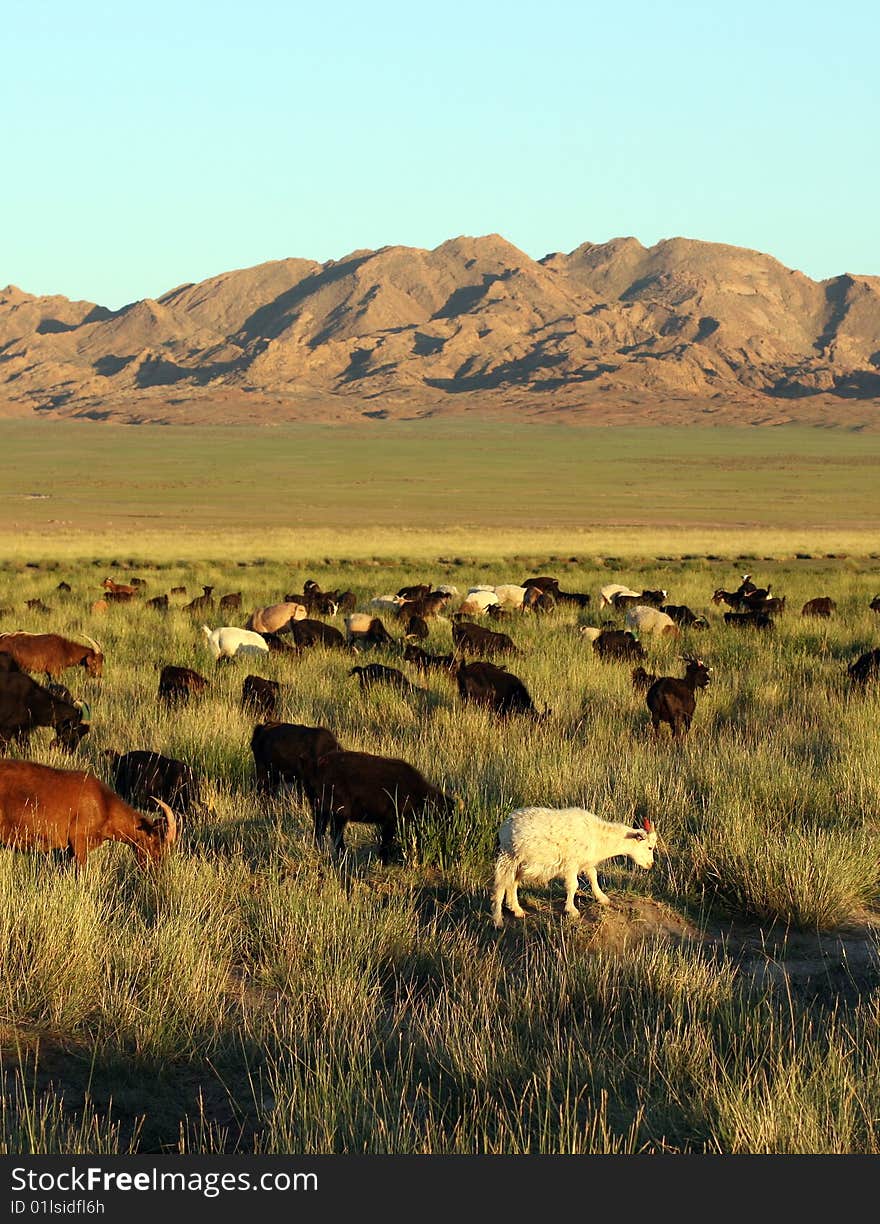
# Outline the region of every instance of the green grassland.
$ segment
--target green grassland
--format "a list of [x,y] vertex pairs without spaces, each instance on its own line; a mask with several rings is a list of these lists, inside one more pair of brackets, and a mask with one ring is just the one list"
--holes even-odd
[[[423,553],[432,538],[382,537],[398,560],[376,564],[371,547],[273,560],[259,544],[233,557],[211,549],[186,560],[199,538],[170,534],[151,561],[144,540],[129,549],[138,568],[106,569],[119,543],[112,533],[72,535],[57,556],[33,534],[0,565],[0,628],[83,630],[99,640],[108,660],[101,683],[68,672],[66,682],[92,705],[93,727],[74,760],[107,779],[104,749],[150,748],[188,761],[205,779],[205,809],[186,823],[180,844],[159,869],[143,875],[124,846],[103,846],[78,876],[44,856],[0,851],[0,1048],[6,1087],[0,1124],[0,1151],[495,1152],[880,1152],[880,1002],[877,934],[880,810],[880,685],[854,696],[845,665],[880,640],[880,620],[867,606],[880,587],[880,568],[866,545],[861,555],[764,558],[730,534],[724,560],[680,556],[696,537],[679,533],[674,557],[620,560],[592,557],[537,551],[543,524],[565,527],[549,508],[568,496],[539,480],[507,489],[493,535],[461,534],[462,556]],[[355,590],[359,605],[408,581],[503,582],[556,571],[565,589],[595,592],[609,579],[670,590],[670,599],[707,613],[712,628],[677,641],[646,641],[649,671],[678,675],[682,649],[697,649],[714,670],[685,744],[650,738],[644,698],[633,692],[628,666],[600,663],[577,628],[597,613],[517,616],[505,625],[524,653],[509,665],[551,715],[540,724],[461,706],[453,683],[435,674],[422,695],[358,689],[349,655],[322,650],[213,667],[193,620],[178,608],[164,616],[137,605],[90,612],[105,574],[144,576],[151,596],[180,583],[243,592],[244,613],[315,580]],[[294,792],[265,800],[253,790],[251,720],[239,707],[242,679],[250,670],[285,681],[281,718],[331,728],[346,747],[402,757],[465,802],[461,816],[404,832],[400,861],[381,866],[370,827],[348,829],[349,855],[340,867],[314,845],[308,808]],[[653,816],[662,839],[653,872],[611,863],[601,875],[614,904],[605,912],[584,895],[578,924],[562,917],[562,886],[521,890],[528,917],[493,930],[488,895],[498,824],[519,804],[582,804],[612,820]],[[852,531],[870,514],[868,440],[804,434],[794,477],[785,466],[781,432],[775,463],[761,470],[779,506],[810,470],[803,543],[815,542],[823,480],[852,494],[839,526]],[[789,600],[773,634],[744,634],[725,626],[709,597],[717,585],[734,586],[745,568]],[[261,456],[275,514],[291,520],[315,479],[299,461],[283,461],[282,432],[242,447]],[[193,665],[212,680],[206,697],[173,714],[156,707],[161,664]],[[442,462],[425,457],[433,492],[424,500],[408,485],[406,522],[459,524],[466,479],[450,476],[455,517],[439,518]],[[115,437],[81,426],[101,451],[88,476],[107,497],[114,462],[131,467]],[[178,514],[197,503],[182,481],[186,445],[170,460],[155,442]],[[766,497],[745,453],[719,479],[735,503],[738,478],[751,498]],[[692,508],[710,487],[691,480],[708,443],[681,438]],[[835,597],[839,612],[829,623],[802,619],[800,605],[820,593]],[[71,768],[38,732],[29,758]],[[534,444],[546,465],[566,449],[561,436]],[[450,649],[449,622],[435,624],[428,648]],[[405,669],[398,644],[372,656]],[[363,493],[388,514],[387,484]],[[647,438],[623,470],[643,473]],[[23,607],[34,596],[53,608],[42,620]],[[243,485],[228,510],[261,496]],[[219,496],[206,448],[200,472]],[[343,506],[323,491],[322,508],[342,517]],[[576,447],[602,447],[598,434],[583,432]],[[72,466],[63,497],[77,495]],[[838,456],[828,469],[821,444]]]
[[662,551],[813,550],[868,553],[877,549],[876,495],[880,479],[880,435],[791,427],[761,430],[659,428],[591,429],[465,420],[457,422],[380,423],[356,428],[293,426],[265,429],[96,425],[92,423],[0,422],[0,549],[5,556],[104,555],[117,548],[138,559],[158,556],[316,558],[324,556],[434,557],[448,549],[500,556],[530,550],[637,554],[649,547]]

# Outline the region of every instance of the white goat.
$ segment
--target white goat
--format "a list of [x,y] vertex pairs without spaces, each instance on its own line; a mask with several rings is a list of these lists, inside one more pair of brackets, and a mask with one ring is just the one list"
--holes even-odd
[[308,616],[307,608],[303,604],[288,601],[283,603],[257,608],[251,614],[246,622],[245,628],[260,633],[272,633],[281,631],[293,621],[304,619]]
[[402,598],[395,595],[388,594],[372,598],[369,602],[369,606],[379,611],[390,612],[396,612],[404,601]]
[[642,592],[637,592],[628,587],[618,584],[606,584],[600,588],[600,608],[608,606],[613,606],[613,596],[620,594],[629,596],[638,597]]
[[678,637],[680,631],[670,616],[659,609],[649,605],[638,605],[627,610],[625,614],[625,622],[626,628],[637,634],[648,633]]
[[240,655],[267,655],[270,647],[259,633],[236,627],[222,627],[212,630],[204,623],[201,628],[207,640],[207,644],[215,663],[222,658],[233,658]]
[[545,884],[556,878],[564,879],[567,891],[565,910],[571,918],[580,917],[574,902],[579,873],[586,874],[594,896],[603,906],[611,903],[598,884],[597,866],[608,859],[625,855],[647,870],[652,867],[657,835],[652,822],[645,817],[642,828],[636,829],[625,824],[608,822],[582,808],[557,809],[529,807],[516,810],[507,817],[499,831],[499,853],[496,861],[492,915],[495,927],[502,927],[502,900],[506,902],[516,918],[523,918],[525,914],[518,901],[517,890],[520,882]]
[[604,631],[600,628],[584,625],[579,628],[579,633],[591,642],[596,640],[601,634]]
[[512,607],[521,610],[528,588],[513,584],[503,584],[495,587],[495,593],[502,605]]
[[459,610],[467,614],[476,615],[484,615],[488,607],[500,605],[500,600],[493,590],[474,590],[469,592]]

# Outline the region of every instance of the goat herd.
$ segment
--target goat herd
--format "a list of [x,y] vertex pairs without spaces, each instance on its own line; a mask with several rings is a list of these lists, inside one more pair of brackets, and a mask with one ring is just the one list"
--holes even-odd
[[[411,585],[371,600],[368,611],[358,611],[352,591],[322,591],[314,580],[279,603],[255,609],[244,626],[200,627],[214,662],[279,652],[295,655],[316,647],[353,652],[396,643],[378,613],[395,616],[403,629],[403,660],[413,666],[417,681],[395,668],[373,662],[350,669],[362,687],[388,683],[408,695],[427,692],[423,679],[437,668],[454,678],[461,701],[481,705],[501,716],[521,715],[541,721],[551,712],[537,710],[523,681],[503,666],[477,656],[514,658],[520,653],[510,635],[475,622],[475,616],[503,620],[519,612],[545,615],[561,604],[589,608],[590,594],[560,591],[559,579],[539,575],[516,585],[471,587],[451,619],[452,654],[431,654],[418,643],[429,637],[429,621],[442,618],[459,592],[454,586]],[[61,770],[22,760],[0,760],[0,843],[25,849],[60,850],[79,866],[105,840],[129,844],[143,866],[159,860],[176,841],[180,813],[191,813],[199,797],[198,779],[186,763],[145,750],[109,755],[116,791],[85,771]],[[263,720],[254,727],[251,744],[258,789],[266,794],[285,784],[299,787],[312,809],[316,841],[322,844],[328,828],[337,857],[344,849],[344,831],[349,821],[378,825],[380,859],[388,862],[404,820],[417,820],[427,809],[442,821],[464,806],[460,798],[443,793],[407,761],[343,749],[330,729],[276,721],[279,682],[248,674],[242,683],[242,706]],[[579,875],[585,875],[599,904],[609,903],[597,880],[597,865],[621,855],[650,869],[658,833],[648,818],[638,827],[608,822],[583,809],[525,807],[514,812],[501,824],[493,897],[493,920],[501,926],[503,900],[516,917],[524,916],[516,896],[519,882],[565,881],[567,914],[578,917],[574,901]],[[59,682],[63,672],[79,665],[95,680],[101,679],[105,657],[97,641],[76,642],[57,633],[0,633],[0,747],[27,747],[31,733],[42,726],[55,729],[51,746],[73,753],[89,730],[91,711]],[[610,583],[599,590],[599,608],[624,613],[625,629],[610,621],[579,628],[600,660],[634,662],[633,688],[644,693],[655,735],[666,722],[674,740],[689,731],[699,691],[710,683],[711,670],[696,654],[685,654],[683,678],[648,674],[640,635],[678,636],[682,631],[706,628],[709,622],[686,606],[667,603],[667,590],[636,590]],[[729,606],[723,620],[730,626],[771,632],[786,602],[744,576],[736,591],[715,590],[712,603]],[[158,698],[170,707],[186,702],[208,688],[209,680],[194,669],[169,664],[161,669]],[[161,614],[169,608],[169,594],[144,600],[142,580],[120,585],[108,578],[91,612],[100,616],[114,602],[137,602]],[[854,685],[880,679],[880,648],[861,655],[847,670]],[[802,616],[828,618],[837,610],[833,599],[822,595],[803,605]],[[201,618],[215,611],[214,588],[207,586],[185,609]],[[219,611],[237,611],[243,606],[240,592],[221,597]],[[345,612],[345,633],[317,617],[332,617]],[[152,804],[161,810],[154,817],[136,809]],[[30,610],[50,611],[39,601],[31,601]],[[880,595],[869,606],[880,614]]]

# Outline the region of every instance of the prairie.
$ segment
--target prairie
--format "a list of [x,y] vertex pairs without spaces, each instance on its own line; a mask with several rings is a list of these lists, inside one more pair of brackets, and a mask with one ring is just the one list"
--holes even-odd
[[[460,556],[398,534],[394,551],[364,544],[333,552],[312,519],[320,549],[276,554],[243,537],[234,561],[220,539],[170,534],[152,558],[148,540],[82,530],[60,546],[27,531],[0,567],[0,629],[83,630],[99,640],[108,658],[101,683],[68,672],[65,682],[92,705],[93,728],[74,759],[48,749],[49,732],[35,733],[28,757],[61,767],[88,767],[106,779],[105,749],[151,748],[188,761],[205,779],[203,812],[187,821],[181,844],[157,871],[143,875],[124,846],[103,846],[78,876],[44,856],[0,850],[3,1107],[0,1146],[6,1152],[879,1152],[880,1057],[877,926],[880,808],[879,687],[852,694],[845,665],[878,641],[880,622],[867,606],[880,587],[877,559],[840,546],[784,553],[792,534],[754,553],[740,534],[721,533],[727,551],[709,557],[680,529],[674,551],[646,533],[625,551],[597,537],[594,551],[549,551],[538,516],[531,536],[509,525],[459,535]],[[422,577],[460,587],[555,572],[566,589],[595,592],[607,580],[669,589],[671,600],[707,614],[712,626],[674,642],[645,640],[649,671],[679,675],[682,650],[695,649],[714,669],[686,743],[650,738],[644,698],[632,690],[629,666],[600,662],[578,630],[598,609],[514,617],[504,625],[524,652],[509,665],[552,716],[540,724],[461,706],[452,682],[434,674],[423,697],[357,687],[350,655],[320,651],[212,666],[196,622],[178,606],[164,616],[136,604],[90,612],[106,574],[144,577],[147,597],[179,586],[243,592],[243,611],[301,589],[305,579],[355,591],[359,603]],[[282,719],[330,727],[346,747],[402,757],[465,802],[461,816],[403,832],[399,862],[381,867],[370,827],[350,827],[342,865],[314,846],[308,807],[293,791],[268,800],[255,793],[249,743],[253,720],[240,710],[241,681],[250,670],[284,681]],[[661,846],[651,873],[613,863],[600,874],[614,905],[605,913],[585,894],[577,924],[561,917],[562,886],[520,890],[528,918],[492,929],[488,896],[498,824],[521,803],[581,804],[609,819],[655,819]],[[734,587],[745,569],[788,600],[772,634],[728,628],[710,597],[716,586]],[[173,714],[156,705],[160,664],[192,665],[211,679],[209,693]],[[827,623],[800,617],[803,601],[831,594],[839,609]],[[449,622],[433,626],[429,649],[450,649]],[[403,668],[398,644],[371,657]],[[39,596],[53,611],[40,619],[23,604]]]

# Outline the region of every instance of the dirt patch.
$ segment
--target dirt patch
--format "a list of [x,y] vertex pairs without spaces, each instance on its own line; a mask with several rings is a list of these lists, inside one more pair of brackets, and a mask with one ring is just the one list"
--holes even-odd
[[655,939],[661,939],[677,943],[702,940],[703,936],[697,927],[672,908],[647,897],[635,895],[624,899],[617,898],[607,907],[590,906],[582,912],[581,923],[588,925],[590,946],[620,953],[630,949],[634,946]]

